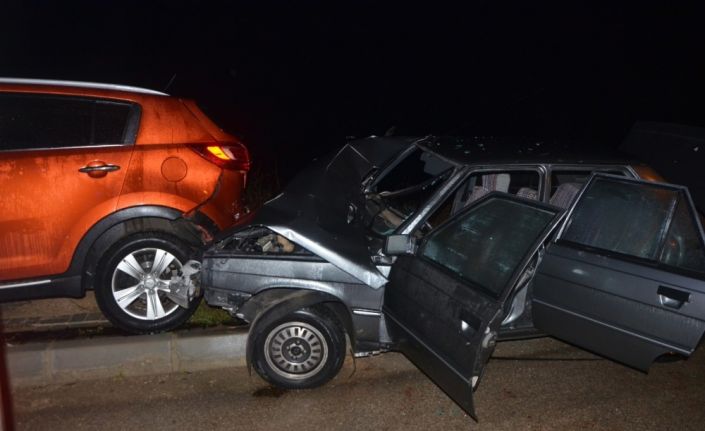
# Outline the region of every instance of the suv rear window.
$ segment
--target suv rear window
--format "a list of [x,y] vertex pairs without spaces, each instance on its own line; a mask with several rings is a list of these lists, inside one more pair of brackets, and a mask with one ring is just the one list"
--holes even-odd
[[15,150],[72,147],[99,145],[121,145],[134,143],[136,135],[140,112],[138,104],[67,96],[3,93],[0,97],[0,150]]

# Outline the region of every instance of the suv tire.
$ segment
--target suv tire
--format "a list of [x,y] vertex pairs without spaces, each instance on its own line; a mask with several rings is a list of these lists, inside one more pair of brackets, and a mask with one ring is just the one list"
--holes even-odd
[[301,309],[274,321],[262,321],[263,330],[250,332],[256,334],[252,362],[256,371],[263,379],[276,386],[288,389],[304,389],[320,386],[332,379],[340,370],[344,362],[346,345],[344,332],[336,320],[322,310],[310,309]]
[[150,232],[131,235],[118,242],[105,253],[98,266],[95,293],[97,302],[104,315],[115,326],[131,333],[153,333],[171,330],[181,325],[195,312],[200,300],[195,300],[190,303],[188,308],[181,307],[169,299],[168,292],[171,276],[177,274],[188,259],[190,247],[174,236],[159,232]]

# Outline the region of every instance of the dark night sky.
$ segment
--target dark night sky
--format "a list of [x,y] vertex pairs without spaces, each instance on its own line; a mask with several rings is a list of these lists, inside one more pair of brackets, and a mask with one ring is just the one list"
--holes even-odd
[[242,3],[90,1],[82,2],[4,2],[0,19],[0,75],[113,82],[163,89],[174,73],[177,77],[167,92],[175,95],[195,98],[220,125],[244,138],[260,164],[278,160],[285,177],[305,160],[339,146],[347,136],[382,134],[393,125],[397,134],[513,135],[619,143],[636,119],[675,122],[705,126],[705,70],[702,50],[705,42],[704,9],[693,2],[649,2],[649,6],[633,3],[490,1],[466,2],[461,6],[395,4],[320,2],[254,2]]

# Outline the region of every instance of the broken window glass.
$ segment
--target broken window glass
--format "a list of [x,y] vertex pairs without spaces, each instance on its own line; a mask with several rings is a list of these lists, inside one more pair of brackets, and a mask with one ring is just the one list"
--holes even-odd
[[453,169],[453,165],[429,152],[417,149],[408,155],[381,178],[377,182],[373,189],[372,193],[368,194],[367,209],[372,218],[371,228],[376,234],[387,235],[391,233],[408,218],[419,210],[449,177]]

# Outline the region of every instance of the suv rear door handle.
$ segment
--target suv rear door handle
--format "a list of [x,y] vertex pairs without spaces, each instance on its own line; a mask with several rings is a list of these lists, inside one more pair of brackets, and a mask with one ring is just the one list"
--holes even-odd
[[107,164],[101,161],[92,162],[81,168],[78,171],[82,173],[87,173],[91,177],[95,178],[104,177],[109,172],[115,171],[120,169],[120,166],[111,164]]

